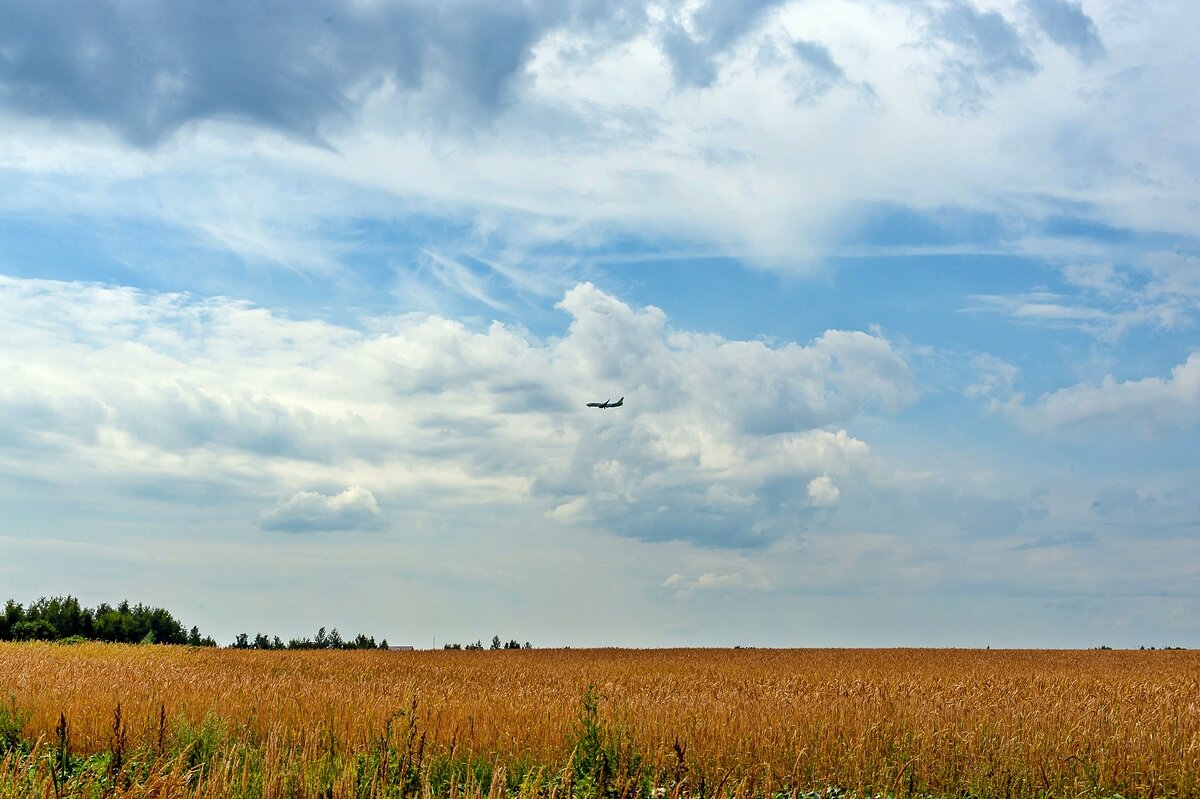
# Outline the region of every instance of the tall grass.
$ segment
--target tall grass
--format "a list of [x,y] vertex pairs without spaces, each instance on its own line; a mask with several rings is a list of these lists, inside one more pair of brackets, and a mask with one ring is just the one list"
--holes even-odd
[[1200,653],[1173,651],[757,650],[603,650],[458,652],[269,652],[106,645],[0,644],[0,723],[0,798],[21,796],[388,797],[530,796],[549,797],[700,797],[846,794],[943,797],[1200,796]]

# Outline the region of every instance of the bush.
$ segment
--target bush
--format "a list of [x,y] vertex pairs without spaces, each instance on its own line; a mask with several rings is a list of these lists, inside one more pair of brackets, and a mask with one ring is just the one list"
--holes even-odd
[[611,728],[600,718],[599,709],[600,694],[590,685],[582,697],[580,710],[575,730],[576,736],[572,760],[574,768],[573,780],[575,790],[582,795],[604,799],[643,794],[648,786],[638,785],[644,781],[642,758],[635,748],[630,734],[624,730]]
[[13,640],[23,641],[34,640],[54,640],[59,637],[58,632],[52,624],[43,619],[23,620],[13,625],[11,631]]
[[11,697],[6,705],[0,705],[0,760],[10,751],[20,751],[26,747],[23,737],[24,728],[30,717],[30,713],[19,708],[16,704],[15,698]]

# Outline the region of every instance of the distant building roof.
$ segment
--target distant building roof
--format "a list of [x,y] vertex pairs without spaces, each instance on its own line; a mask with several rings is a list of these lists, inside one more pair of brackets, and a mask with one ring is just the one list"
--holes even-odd
[[415,647],[411,646],[388,646],[389,651],[413,651]]

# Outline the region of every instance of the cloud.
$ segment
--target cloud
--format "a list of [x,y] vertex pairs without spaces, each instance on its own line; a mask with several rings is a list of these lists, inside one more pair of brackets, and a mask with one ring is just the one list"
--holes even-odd
[[672,73],[677,85],[704,88],[711,86],[718,77],[717,59],[758,24],[763,16],[771,9],[782,4],[783,0],[705,0],[688,14],[677,12],[664,27],[661,40],[663,50],[670,62]]
[[635,310],[586,283],[569,291],[559,305],[573,316],[568,336],[555,349],[556,359],[571,383],[590,388],[595,397],[627,395],[625,415],[602,417],[582,428],[568,465],[538,471],[532,490],[553,499],[558,512],[645,540],[681,539],[709,545],[762,546],[803,524],[808,482],[823,471],[844,473],[865,461],[869,448],[843,431],[824,430],[868,411],[895,411],[916,397],[906,365],[885,339],[858,332],[828,331],[805,347],[791,342],[779,347],[667,329],[665,315],[655,307]]
[[935,13],[930,25],[930,33],[951,45],[962,61],[989,77],[1004,78],[1037,71],[1037,63],[1015,28],[997,11],[981,12],[965,0],[950,0]]
[[1099,37],[1095,23],[1083,10],[1080,3],[1069,0],[1025,0],[1024,6],[1031,14],[1043,32],[1059,45],[1069,50],[1084,62],[1089,63],[1104,55],[1105,49]]
[[[680,405],[702,408],[705,415],[719,418],[738,432],[760,434],[796,431],[836,424],[865,410],[896,411],[916,398],[906,365],[886,339],[859,331],[828,330],[805,347],[793,342],[773,348],[760,341],[730,341],[717,336],[668,329],[664,312],[652,306],[636,311],[588,283],[569,290],[558,306],[572,315],[569,338],[557,348],[566,362],[586,366],[586,375],[594,381],[619,381],[640,389],[652,389],[648,400],[654,410],[669,411]],[[731,382],[746,389],[732,389]]]
[[134,437],[163,450],[180,451],[202,447],[221,447],[268,456],[330,462],[346,456],[377,460],[382,454],[374,441],[373,432],[361,417],[351,413],[339,417],[314,411],[299,403],[286,404],[262,393],[234,392],[178,381],[150,388],[132,387],[130,394],[109,400],[115,423]]
[[1014,26],[997,11],[980,11],[965,0],[950,0],[931,14],[927,29],[933,46],[945,50],[940,82],[939,109],[950,113],[978,114],[989,95],[988,85],[1035,74],[1039,68],[1032,52]]
[[807,487],[808,503],[815,507],[830,507],[837,504],[840,493],[838,488],[829,476],[824,474],[810,481]]
[[[105,0],[81,10],[68,3],[26,4],[0,33],[0,169],[6,184],[5,209],[76,230],[81,217],[100,230],[99,250],[153,286],[164,271],[186,277],[186,287],[206,294],[257,281],[242,266],[289,270],[352,287],[391,271],[411,307],[458,315],[448,293],[518,309],[479,265],[521,263],[526,274],[569,271],[552,293],[590,276],[595,257],[718,256],[793,274],[826,269],[828,256],[890,244],[872,239],[871,208],[957,209],[914,228],[898,219],[889,234],[892,247],[1044,253],[1046,238],[1074,259],[1144,245],[1146,231],[1191,236],[1194,187],[1189,118],[1176,99],[1180,77],[1192,73],[1193,48],[1174,24],[1185,4],[1167,1],[1145,11],[1144,36],[1117,38],[1105,71],[1083,70],[1036,27],[1032,11],[1016,2],[995,8],[962,2],[821,4],[740,0],[658,4],[541,0],[501,8],[474,0],[390,0],[352,5],[302,0],[262,23],[263,5],[232,4],[179,9]],[[1052,220],[1086,204],[1088,218],[1110,230]],[[1117,32],[1116,13],[1093,13],[1097,30]],[[105,125],[124,139],[95,135]]]
[[[791,51],[796,65],[789,72],[789,79],[795,88],[798,102],[810,102],[823,96],[836,86],[848,83],[844,71],[834,60],[828,48],[817,42],[802,40],[791,42]],[[868,97],[873,97],[873,92],[866,83],[861,86]]]
[[977,381],[966,388],[963,392],[970,397],[1002,396],[1006,397],[1012,393],[1015,381],[1021,372],[1017,367],[992,355],[982,354],[974,357],[974,365],[977,371]]
[[[585,58],[655,29],[643,3],[584,0],[546,0],[503,6],[472,0],[433,4],[412,0],[347,5],[326,0],[301,0],[279,14],[257,4],[164,8],[106,0],[83,7],[66,2],[13,8],[1,38],[0,80],[5,104],[29,115],[93,121],[109,126],[137,146],[157,145],[193,120],[220,119],[260,125],[314,143],[325,143],[330,132],[354,123],[366,105],[382,97],[425,98],[407,106],[412,115],[440,117],[497,113],[510,104],[539,45],[552,36],[583,33],[577,50]],[[783,0],[707,0],[687,13],[675,8],[661,30],[662,45],[679,85],[706,87],[717,78],[715,60],[746,34],[766,11]]]
[[12,388],[0,388],[0,447],[41,447],[54,448],[72,440],[96,444],[99,429],[109,415],[108,409],[93,398],[67,392],[50,393],[26,387]]
[[660,587],[673,591],[678,598],[686,598],[698,592],[731,593],[762,592],[772,588],[770,580],[748,578],[739,572],[726,573],[712,572],[705,572],[694,578],[690,579],[681,574],[673,574],[664,580]]
[[1081,329],[1107,341],[1117,341],[1142,326],[1161,331],[1183,330],[1194,326],[1200,304],[1200,258],[1188,253],[1154,251],[1142,255],[1137,262],[1128,264],[1105,262],[1070,263],[1059,269],[1064,286],[1056,290],[1043,289],[1036,291],[1003,295],[975,295],[973,310],[1002,313],[1022,322],[1056,327]]
[[[71,463],[86,462],[131,491],[157,474],[168,486],[215,480],[246,500],[294,491],[296,485],[366,485],[388,497],[389,509],[531,505],[552,519],[645,540],[680,540],[718,547],[761,547],[806,524],[814,477],[823,502],[835,491],[832,480],[864,470],[870,447],[844,430],[863,415],[895,412],[916,398],[907,364],[884,337],[863,332],[828,330],[806,344],[733,340],[674,328],[658,307],[634,307],[586,282],[567,291],[558,305],[569,321],[563,335],[545,340],[497,322],[478,329],[442,316],[414,313],[372,320],[369,332],[324,322],[296,320],[239,302],[54,281],[0,278],[0,334],[13,344],[0,353],[9,386],[0,395],[0,416],[24,416],[24,432],[6,446],[17,460],[34,447],[53,447],[60,455],[39,465],[48,479]],[[262,517],[274,530],[362,522],[368,494],[358,490],[331,497],[303,492]],[[625,407],[601,413],[583,407],[586,401],[625,395]]]
[[833,82],[844,78],[844,72],[833,59],[827,47],[815,42],[799,40],[792,43],[792,50],[797,59],[827,80]]
[[320,531],[341,531],[367,529],[377,526],[380,516],[380,509],[375,498],[371,492],[359,486],[351,486],[336,495],[327,496],[315,491],[298,492],[286,501],[281,501],[276,507],[264,510],[260,516],[260,525],[264,530],[297,533]]
[[0,83],[5,104],[31,114],[90,120],[106,124],[136,145],[154,145],[195,119],[229,119],[249,122],[315,142],[322,141],[327,128],[350,122],[373,94],[432,92],[444,113],[477,109],[492,112],[503,106],[532,56],[533,46],[551,31],[584,24],[597,38],[626,35],[640,11],[630,3],[546,2],[502,6],[470,0],[433,4],[413,0],[352,4],[315,0],[290,3],[283,14],[254,3],[166,6],[105,0],[101,2],[28,4],[11,8],[0,41]]
[[1200,419],[1200,353],[1193,353],[1182,363],[1172,369],[1169,378],[1147,377],[1139,380],[1117,381],[1110,374],[1097,384],[1079,384],[1043,396],[1031,404],[1022,404],[1017,394],[1005,409],[1006,414],[1022,427],[1033,432],[1086,436],[1092,434],[1109,435],[1114,431],[1131,431],[1151,437],[1190,430]]

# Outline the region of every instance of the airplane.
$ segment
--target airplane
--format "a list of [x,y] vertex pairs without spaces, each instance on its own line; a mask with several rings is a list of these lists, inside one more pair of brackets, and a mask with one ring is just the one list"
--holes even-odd
[[623,405],[624,396],[614,403],[609,400],[604,401],[603,403],[595,402],[586,403],[587,407],[591,407],[601,409],[620,407]]

